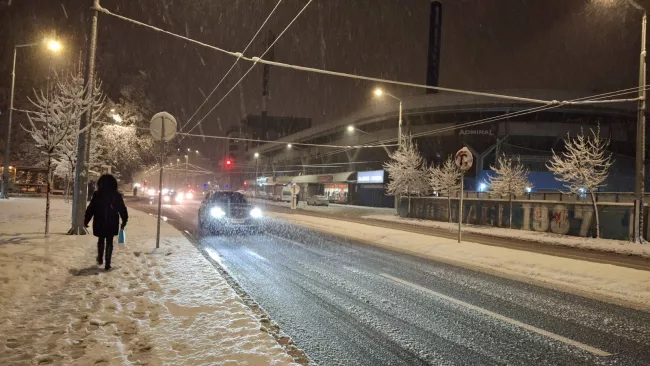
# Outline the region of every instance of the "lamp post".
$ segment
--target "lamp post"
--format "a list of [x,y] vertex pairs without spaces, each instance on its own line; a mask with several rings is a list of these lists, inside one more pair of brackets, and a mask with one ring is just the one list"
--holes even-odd
[[43,43],[39,42],[17,45],[14,46],[11,78],[10,101],[7,131],[5,138],[5,147],[3,163],[2,184],[0,191],[0,199],[4,199],[8,198],[7,193],[9,174],[9,162],[11,138],[12,118],[14,106],[15,78],[16,69],[17,51],[20,48],[26,48],[40,45],[44,43],[50,52],[58,52],[62,47],[61,43],[55,40],[46,40]]
[[403,101],[399,98],[379,88],[378,88],[374,90],[374,94],[378,97],[380,97],[384,95],[386,95],[398,101],[399,101],[399,109],[398,130],[398,148],[402,147],[401,146],[402,128],[402,119]]
[[636,161],[635,184],[635,192],[634,211],[635,215],[634,230],[634,242],[639,243],[643,242],[643,213],[645,186],[645,121],[646,99],[646,53],[647,13],[646,9],[635,0],[627,0],[631,5],[642,12],[641,46],[639,60],[639,81],[638,100],[637,121],[636,144]]
[[258,189],[257,185],[258,179],[258,166],[260,154],[256,152],[254,155],[255,159],[255,179],[254,184],[255,188],[254,195],[257,199],[258,194],[257,193]]
[[184,155],[185,159],[185,180],[184,185],[186,186],[188,183],[188,171],[189,155]]

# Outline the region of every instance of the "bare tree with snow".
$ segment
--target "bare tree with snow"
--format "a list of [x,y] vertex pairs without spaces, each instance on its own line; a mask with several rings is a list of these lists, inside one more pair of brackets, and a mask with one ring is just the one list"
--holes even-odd
[[553,150],[553,157],[547,165],[548,169],[555,174],[555,180],[565,183],[564,185],[571,192],[578,195],[585,193],[590,195],[596,219],[596,238],[600,237],[600,225],[595,192],[598,188],[603,186],[603,182],[608,176],[609,169],[613,163],[611,155],[606,150],[609,145],[609,140],[600,138],[600,127],[595,131],[590,129],[591,135],[585,135],[582,129],[579,135],[572,139],[568,134],[564,141],[564,152],[559,155]]
[[[92,98],[86,95],[84,86],[78,82],[75,77],[70,77],[57,81],[52,90],[36,92],[34,99],[29,99],[36,110],[28,114],[29,127],[21,126],[24,130],[28,132],[34,140],[36,145],[46,157],[47,165],[46,190],[46,204],[45,235],[49,235],[49,217],[52,182],[53,159],[60,149],[64,148],[65,142],[77,136],[79,121],[84,112],[91,108],[99,113],[103,104],[103,97],[101,93],[95,94]],[[89,126],[82,131],[83,133],[91,127]]]
[[420,154],[416,145],[409,136],[401,136],[402,145],[390,155],[390,160],[384,164],[384,168],[388,173],[390,180],[387,189],[387,194],[395,196],[397,200],[402,195],[408,195],[408,208],[409,214],[411,209],[411,195],[422,195],[427,193],[429,189],[426,179],[426,174],[424,170],[425,164],[424,160]]
[[432,165],[429,169],[429,183],[432,190],[448,197],[448,217],[450,223],[451,221],[451,197],[461,190],[460,182],[462,178],[462,172],[456,165],[452,156],[450,154],[444,163],[437,167]]
[[490,188],[493,192],[501,196],[507,195],[509,200],[509,228],[512,228],[512,218],[513,214],[512,203],[513,196],[523,195],[527,187],[531,189],[532,185],[528,178],[529,172],[520,162],[519,158],[514,160],[503,155],[497,158],[497,167],[491,166],[493,174],[489,176]]

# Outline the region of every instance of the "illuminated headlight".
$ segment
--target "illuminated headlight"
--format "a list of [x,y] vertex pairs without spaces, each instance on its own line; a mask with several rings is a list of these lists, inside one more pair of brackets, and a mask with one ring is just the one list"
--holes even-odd
[[163,199],[164,202],[168,202],[170,201],[170,197],[168,196],[164,196]]
[[156,191],[153,189],[148,189],[147,193],[152,196],[155,195]]
[[214,218],[221,218],[225,216],[225,212],[219,207],[214,207],[210,209],[210,215]]
[[165,195],[169,193],[169,189],[165,188],[163,189],[162,190],[162,194]]
[[180,193],[176,195],[175,200],[177,202],[182,202],[184,198],[182,193]]
[[250,216],[254,218],[260,218],[264,215],[263,214],[261,210],[262,209],[257,208],[253,208],[250,213]]
[[191,199],[193,198],[193,194],[190,192],[189,192],[185,194],[185,198],[187,199]]

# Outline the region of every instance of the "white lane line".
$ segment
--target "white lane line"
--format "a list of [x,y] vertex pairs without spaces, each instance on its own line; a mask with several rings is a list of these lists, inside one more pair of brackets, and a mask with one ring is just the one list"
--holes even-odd
[[245,249],[246,252],[255,257],[264,261],[268,261],[269,260],[260,255],[256,253],[249,249]]
[[479,307],[420,286],[392,276],[388,274],[381,273],[380,276],[421,291],[461,306],[492,317],[502,321],[564,343],[602,357],[611,356],[612,354],[594,347],[585,344],[562,336],[507,317]]

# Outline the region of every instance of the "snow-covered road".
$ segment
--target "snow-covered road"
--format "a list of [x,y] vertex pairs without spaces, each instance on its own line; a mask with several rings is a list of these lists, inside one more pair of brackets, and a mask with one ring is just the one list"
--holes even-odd
[[[447,364],[643,364],[650,356],[650,314],[528,284],[355,242],[315,231],[281,220],[272,220],[264,235],[207,237],[200,240],[201,247],[217,262],[224,266],[242,286],[316,362],[324,365]],[[167,211],[172,224],[190,231],[195,226],[196,205],[173,207]]]

